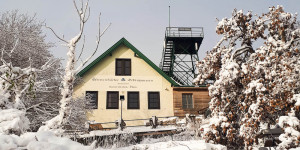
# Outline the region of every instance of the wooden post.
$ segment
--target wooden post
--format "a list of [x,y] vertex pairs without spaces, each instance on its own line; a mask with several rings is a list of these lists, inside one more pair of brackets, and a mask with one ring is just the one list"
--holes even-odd
[[155,116],[151,116],[153,117],[149,119],[150,125],[152,128],[156,128],[158,124],[158,118]]

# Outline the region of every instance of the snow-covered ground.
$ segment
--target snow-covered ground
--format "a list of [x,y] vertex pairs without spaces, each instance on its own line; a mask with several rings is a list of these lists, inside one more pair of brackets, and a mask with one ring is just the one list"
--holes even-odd
[[[227,148],[225,146],[213,144],[205,143],[205,141],[203,140],[192,140],[190,141],[176,141],[160,142],[152,144],[140,144],[134,145],[127,147],[115,148],[115,150],[129,150],[127,149],[136,150],[227,150]],[[100,147],[99,150],[102,150]]]
[[[0,134],[0,150],[25,150],[23,149],[32,150],[106,150],[110,149],[119,150],[128,150],[126,149],[135,150],[227,150],[226,146],[221,145],[217,144],[205,143],[205,141],[200,139],[190,138],[183,138],[183,137],[189,135],[184,132],[180,133],[177,137],[175,135],[171,136],[166,136],[158,138],[157,139],[148,137],[143,139],[139,144],[132,145],[128,143],[120,147],[120,143],[115,143],[109,147],[106,148],[102,147],[96,147],[96,142],[92,142],[92,144],[86,146],[74,141],[67,137],[63,137],[57,136],[52,132],[48,131],[44,131],[40,132],[28,132],[21,135],[22,136]],[[101,135],[124,134],[129,134],[135,132],[155,131],[168,130],[173,130],[177,128],[174,126],[169,127],[159,127],[155,129],[148,127],[131,128],[129,127],[124,129],[124,131],[117,130],[103,131],[94,131],[89,134],[83,136]],[[201,128],[206,128],[209,124],[208,119],[202,121]],[[294,150],[300,150],[300,146],[299,148],[291,149]]]
[[[146,137],[142,139],[138,144],[134,142],[132,144],[130,138],[135,138],[132,133],[151,132],[170,130],[180,130],[183,128],[176,126],[159,126],[153,130],[151,127],[126,127],[122,132],[118,129],[106,131],[92,131],[88,134],[81,135],[80,137],[89,137],[98,136],[117,135],[121,134],[125,136],[119,138],[105,139],[101,142],[111,142],[101,145],[105,147],[97,147],[99,143],[97,145],[96,141],[92,138],[90,142],[91,144],[87,146],[77,142],[71,140],[70,137],[62,137],[55,135],[52,131],[29,132],[25,133],[20,136],[14,135],[12,134],[8,135],[4,133],[0,134],[0,150],[25,150],[23,149],[32,150],[106,150],[110,149],[119,150],[128,150],[126,149],[135,150],[227,150],[227,147],[219,144],[206,143],[203,139],[192,136],[192,130],[187,130],[178,134],[174,135],[165,136],[158,138]],[[210,119],[203,119],[199,128],[205,132],[207,130],[210,123]],[[177,118],[177,122],[185,122],[185,119],[178,120]],[[293,149],[294,150],[300,150],[300,147]]]
[[25,150],[23,149],[32,150],[93,150],[94,148],[93,144],[90,146],[85,146],[77,142],[75,142],[68,138],[55,136],[52,132],[48,131],[46,131],[41,132],[29,132],[24,134],[20,136],[12,135],[8,135],[0,134],[0,150]]
[[[100,150],[104,149],[100,147],[96,148],[95,146],[95,142],[89,146],[85,146],[79,143],[73,141],[68,138],[55,136],[52,132],[46,132],[42,132],[32,133],[26,133],[20,136],[12,135],[0,135],[0,150],[13,150],[17,149],[40,150],[94,150],[92,149]],[[165,142],[159,142],[159,139],[151,139],[151,138],[141,142],[144,144],[131,145],[131,146],[117,148],[115,145],[108,149],[125,150],[129,149],[138,150],[165,150],[169,149],[176,150],[186,150],[184,149],[201,150],[211,149],[218,150],[224,150],[228,149],[225,146],[213,144],[205,143],[204,140],[177,141],[170,140]]]

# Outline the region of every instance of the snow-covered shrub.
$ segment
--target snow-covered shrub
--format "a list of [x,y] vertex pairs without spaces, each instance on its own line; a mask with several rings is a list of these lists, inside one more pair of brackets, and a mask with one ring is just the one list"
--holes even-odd
[[19,109],[15,109],[9,108],[11,109],[0,110],[0,134],[15,134],[20,135],[20,134],[25,132],[29,127],[29,121],[27,117],[25,115],[25,111],[17,110]]
[[[30,67],[24,68],[15,67],[10,64],[12,63],[7,63],[3,60],[2,59],[3,65],[0,66],[0,80],[1,98],[2,102],[0,102],[0,104],[4,105],[0,107],[3,109],[8,108],[25,109],[25,107],[21,99],[24,93],[25,94],[29,94],[34,91],[34,83],[36,79],[36,71],[35,69]],[[8,100],[5,99],[7,98]]]
[[[220,21],[216,28],[216,33],[224,36],[217,44],[207,55],[203,60],[198,63],[199,75],[195,80],[196,83],[204,83],[206,79],[210,79],[214,78],[215,82],[209,87],[209,94],[211,97],[210,107],[212,114],[210,129],[206,134],[207,140],[233,147],[242,146],[241,142],[245,147],[250,148],[258,142],[257,135],[260,130],[274,126],[280,116],[286,116],[294,107],[296,115],[299,114],[299,106],[295,105],[298,101],[294,98],[300,91],[300,55],[299,51],[300,37],[300,30],[297,21],[297,15],[285,12],[284,13],[282,5],[275,7],[270,7],[268,12],[259,16],[257,15],[253,16],[251,11],[245,13],[241,11],[234,10],[231,18],[225,18]],[[263,43],[259,48],[253,48],[254,43],[259,44]]]
[[[44,37],[40,37],[42,40],[34,36],[39,33],[32,32],[29,29],[25,30],[27,23],[28,27],[32,20],[23,16],[18,16],[16,12],[13,12],[2,15],[0,22],[1,31],[0,32],[1,37],[0,42],[0,104],[1,117],[0,121],[1,127],[0,133],[11,134],[9,133],[22,134],[29,128],[29,121],[26,115],[28,108],[25,106],[24,101],[29,101],[30,98],[34,99],[37,95],[37,91],[41,91],[43,89],[48,88],[47,83],[50,79],[45,79],[42,76],[38,81],[38,75],[40,75],[52,67],[54,61],[50,58],[49,58],[43,61],[46,63],[38,64],[39,67],[35,68],[32,64],[33,62],[37,63],[42,61],[35,61],[30,58],[34,55],[30,48],[38,48],[34,46],[28,47],[28,43],[41,42]],[[18,57],[19,53],[25,53],[22,57]],[[26,40],[27,44],[20,44]],[[30,49],[27,53],[21,50],[27,50]],[[32,25],[34,31],[36,26]],[[34,38],[31,40],[32,33]],[[36,105],[30,106],[35,107]],[[42,44],[37,44],[41,46]]]
[[282,143],[279,144],[279,148],[284,149],[288,149],[298,147],[300,146],[300,121],[296,116],[295,118],[295,113],[293,109],[292,112],[287,116],[281,116],[279,119],[279,124],[284,130],[284,134],[281,134],[279,138],[279,139]]
[[85,146],[68,138],[55,136],[55,134],[51,132],[28,132],[20,136],[13,135],[4,135],[0,134],[0,149],[3,150],[19,149],[36,150],[45,150],[43,149],[52,150],[91,150],[95,149],[95,144],[97,143],[93,143],[89,146]]
[[26,111],[25,106],[23,102],[24,95],[32,94],[34,92],[36,77],[36,69],[30,67],[24,68],[15,67],[10,64],[12,63],[7,63],[1,58],[2,65],[0,67],[0,90],[1,88],[0,95],[0,133],[9,134],[13,133],[19,135],[29,129],[29,120],[25,115]]
[[22,98],[23,94],[29,94],[34,90],[34,86],[36,75],[35,69],[29,67],[21,69],[22,68],[12,66],[10,63],[6,63],[2,58],[1,60],[3,64],[0,67],[0,91],[1,89],[0,96],[0,133],[9,134],[13,133],[19,135],[25,132],[29,127],[29,121],[25,114],[25,107]]
[[186,115],[185,119],[186,123],[183,128],[184,130],[183,134],[186,134],[187,136],[187,138],[191,138],[191,137],[195,138],[199,138],[201,133],[199,132],[201,132],[200,129],[201,131],[200,125],[201,127],[203,117],[199,116],[192,115],[186,114]]
[[[26,115],[30,121],[30,131],[36,131],[42,123],[57,115],[58,113],[60,95],[59,88],[61,80],[60,77],[61,68],[59,59],[54,58],[52,54],[49,52],[49,48],[53,47],[53,44],[45,42],[45,36],[42,31],[43,22],[39,22],[35,16],[31,16],[14,11],[9,11],[0,14],[0,50],[2,53],[2,59],[7,62],[11,63],[12,66],[22,68],[27,68],[28,66],[39,69],[43,66],[46,68],[42,71],[36,72],[36,79],[35,84],[39,84],[39,88],[35,89],[34,95],[23,94],[21,98],[22,99],[26,109]],[[51,60],[47,67],[43,65]],[[1,61],[0,65],[4,65]]]
[[88,128],[87,123],[88,121],[87,116],[92,114],[88,114],[91,113],[91,109],[89,107],[92,105],[88,102],[90,102],[89,97],[79,97],[70,102],[70,114],[66,119],[66,121],[64,125],[64,129],[68,130],[72,130],[87,131]]

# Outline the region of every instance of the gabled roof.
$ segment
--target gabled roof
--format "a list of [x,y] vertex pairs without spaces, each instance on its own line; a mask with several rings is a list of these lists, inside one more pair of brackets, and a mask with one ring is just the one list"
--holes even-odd
[[77,75],[81,77],[90,70],[98,63],[102,61],[106,56],[108,56],[114,51],[121,45],[124,45],[131,49],[137,56],[141,58],[149,65],[161,75],[174,86],[178,86],[178,84],[172,79],[167,75],[158,67],[149,59],[144,55],[130,43],[124,38],[121,38],[121,39],[106,51],[101,55],[93,61],[78,73]]

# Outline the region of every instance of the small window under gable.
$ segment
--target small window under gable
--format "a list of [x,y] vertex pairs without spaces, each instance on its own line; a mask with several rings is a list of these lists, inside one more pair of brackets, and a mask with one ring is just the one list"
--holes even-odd
[[131,59],[116,59],[115,74],[117,76],[131,76]]

